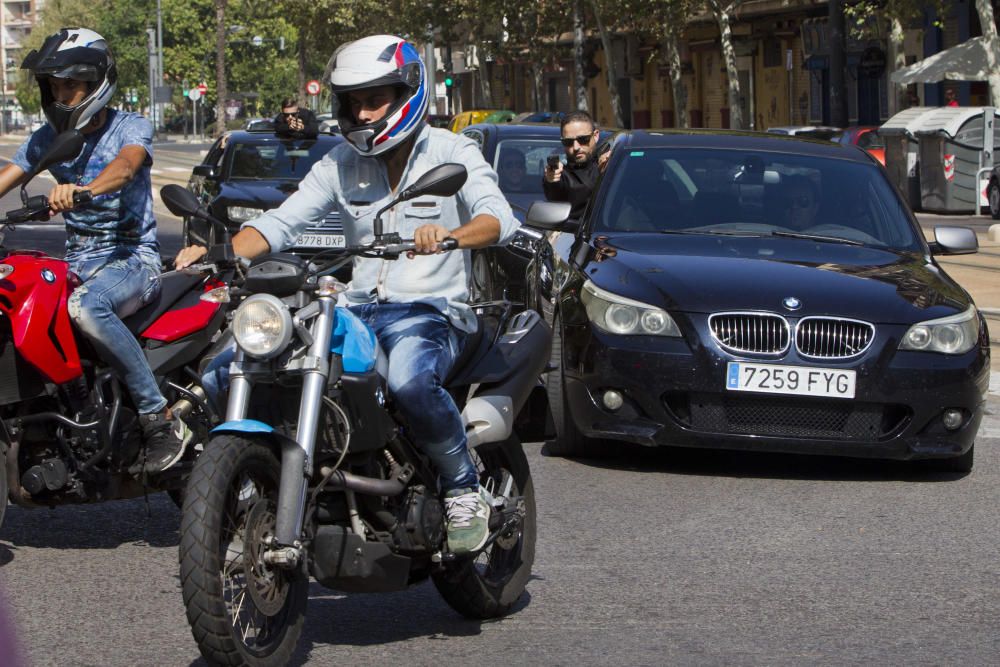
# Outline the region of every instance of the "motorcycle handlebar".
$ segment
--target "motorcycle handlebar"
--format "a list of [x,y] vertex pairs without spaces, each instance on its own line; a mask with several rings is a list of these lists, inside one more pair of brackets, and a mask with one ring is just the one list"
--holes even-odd
[[[5,223],[18,223],[32,221],[46,221],[50,219],[50,203],[47,195],[35,195],[27,199],[24,207],[6,212]],[[88,189],[74,192],[73,197],[74,204],[79,205],[91,202],[94,196]]]

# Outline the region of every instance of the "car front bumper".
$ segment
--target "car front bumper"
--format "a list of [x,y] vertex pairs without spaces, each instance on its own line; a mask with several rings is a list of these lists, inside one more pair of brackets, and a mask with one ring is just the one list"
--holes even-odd
[[[680,339],[614,336],[576,326],[568,346],[572,351],[565,367],[565,393],[574,422],[581,432],[590,437],[626,441],[649,446],[673,446],[892,459],[948,458],[960,455],[972,446],[983,415],[989,380],[989,345],[980,344],[964,355],[949,356],[930,353],[896,351],[895,347],[905,327],[890,332],[861,358],[850,362],[818,362],[797,358],[793,351],[780,360],[734,356],[709,343],[692,347]],[[737,360],[857,370],[855,399],[825,398],[727,391],[726,386],[726,363]],[[947,430],[941,421],[944,410],[960,408],[964,418],[959,429]],[[623,406],[613,411],[603,405],[603,394],[612,389],[625,397]]]

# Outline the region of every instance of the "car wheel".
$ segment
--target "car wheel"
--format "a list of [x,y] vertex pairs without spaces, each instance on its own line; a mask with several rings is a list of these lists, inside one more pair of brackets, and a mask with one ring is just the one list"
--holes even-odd
[[551,371],[546,375],[546,385],[549,407],[556,433],[555,438],[546,443],[546,453],[557,456],[567,456],[596,457],[605,452],[599,441],[583,435],[574,423],[565,393],[565,381],[563,372],[562,335],[559,316],[557,314],[554,320],[550,364]]
[[993,219],[1000,219],[1000,183],[996,180],[991,180],[987,190],[987,195],[990,213]]
[[470,291],[470,303],[474,304],[486,302],[494,300],[494,280],[490,267],[489,260],[485,252],[477,252],[473,254],[472,263]]

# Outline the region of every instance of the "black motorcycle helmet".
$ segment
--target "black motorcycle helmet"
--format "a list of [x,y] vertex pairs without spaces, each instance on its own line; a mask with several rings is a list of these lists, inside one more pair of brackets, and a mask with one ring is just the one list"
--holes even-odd
[[[116,90],[117,72],[114,58],[104,38],[92,30],[80,28],[65,28],[47,38],[40,48],[29,53],[22,63],[21,68],[32,72],[39,86],[43,110],[49,123],[57,133],[72,129],[82,129],[110,100]],[[86,82],[88,86],[88,94],[79,104],[72,106],[61,104],[54,99],[47,80],[51,77],[69,78]]]

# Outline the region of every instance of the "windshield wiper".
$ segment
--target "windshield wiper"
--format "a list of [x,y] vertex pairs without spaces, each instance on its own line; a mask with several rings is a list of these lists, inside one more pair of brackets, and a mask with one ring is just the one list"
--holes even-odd
[[702,231],[692,230],[659,230],[659,233],[666,234],[702,235],[720,235],[729,236],[752,237],[757,237],[762,236],[758,233],[754,232],[724,231],[710,231],[706,230]]
[[803,233],[779,231],[772,231],[770,235],[780,237],[801,239],[822,242],[844,244],[856,246],[864,246],[865,244],[859,241],[838,237],[808,234]]

